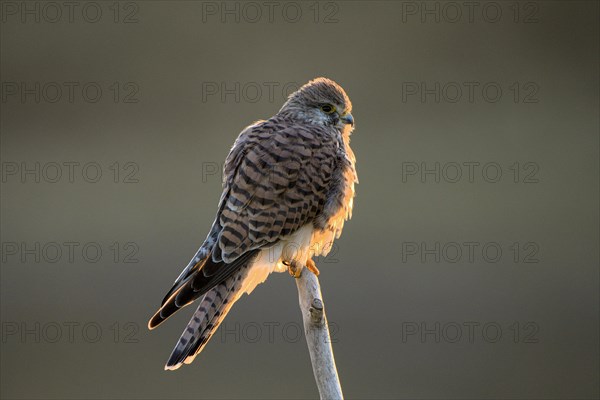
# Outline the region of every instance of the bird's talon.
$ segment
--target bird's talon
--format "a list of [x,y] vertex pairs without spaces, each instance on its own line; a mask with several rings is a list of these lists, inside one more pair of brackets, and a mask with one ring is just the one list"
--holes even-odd
[[310,258],[309,258],[306,263],[306,267],[313,273],[317,276],[321,275],[320,274],[320,272],[313,260]]
[[297,279],[301,276],[302,271],[302,267],[298,266],[297,262],[293,261],[289,262],[284,262],[284,264],[288,266],[288,271],[291,276]]

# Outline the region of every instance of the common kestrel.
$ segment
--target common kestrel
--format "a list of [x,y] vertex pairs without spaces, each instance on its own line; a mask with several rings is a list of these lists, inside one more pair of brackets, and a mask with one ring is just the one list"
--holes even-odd
[[183,307],[201,297],[200,304],[182,334],[165,366],[169,370],[177,369],[183,363],[189,364],[199,354],[234,304],[245,293],[250,293],[274,271],[281,272],[288,270],[292,276],[299,277],[304,265],[315,274],[319,273],[311,257],[328,254],[334,240],[340,236],[345,221],[351,217],[356,182],[355,157],[349,144],[354,124],[350,99],[339,85],[327,78],[316,78],[292,93],[277,114],[267,120],[257,122],[244,129],[239,135],[227,157],[224,168],[223,190],[214,222],[206,239],[164,298],[159,309],[149,321],[149,329],[153,329]]

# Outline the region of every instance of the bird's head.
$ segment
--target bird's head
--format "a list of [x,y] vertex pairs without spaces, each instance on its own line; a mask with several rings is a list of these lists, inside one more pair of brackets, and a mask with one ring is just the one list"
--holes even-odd
[[354,125],[354,120],[351,113],[352,109],[352,105],[350,100],[342,87],[333,81],[329,79],[321,77],[310,81],[288,97],[288,99],[281,109],[279,113],[284,114],[305,123],[317,124],[327,126],[334,126],[343,131],[351,131]]

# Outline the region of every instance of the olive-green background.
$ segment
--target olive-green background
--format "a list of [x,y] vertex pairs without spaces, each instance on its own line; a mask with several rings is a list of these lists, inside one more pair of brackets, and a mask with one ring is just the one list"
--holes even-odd
[[[1,104],[2,218],[1,317],[2,321],[1,398],[313,398],[318,396],[304,339],[295,337],[301,320],[295,286],[288,274],[275,275],[236,305],[226,320],[228,332],[219,332],[192,365],[170,373],[161,369],[192,311],[187,308],[155,332],[146,331],[146,322],[168,288],[207,234],[220,193],[220,177],[212,173],[225,157],[238,132],[249,123],[276,113],[283,101],[282,86],[325,75],[341,83],[353,101],[356,126],[352,141],[360,180],[353,215],[332,256],[319,261],[324,299],[334,330],[334,350],[344,392],[347,398],[599,398],[598,118],[598,1],[497,2],[482,17],[483,1],[470,19],[464,2],[343,1],[319,4],[316,24],[314,2],[298,3],[303,15],[294,23],[294,10],[276,1],[272,23],[261,1],[262,19],[253,23],[254,11],[237,2],[154,1],[120,2],[118,24],[113,21],[114,2],[99,1],[103,15],[97,23],[84,21],[79,2],[71,23],[66,15],[57,23],[4,13],[1,25],[1,70],[4,98]],[[55,103],[7,93],[12,84],[34,87],[35,82],[78,82],[72,104],[64,95]],[[466,162],[497,163],[503,169],[499,183],[488,182],[477,168],[472,183],[464,176],[454,184],[452,166]],[[478,243],[472,263],[465,253],[454,263],[453,255],[411,255],[404,252],[416,243],[420,251],[466,241]],[[85,181],[78,167],[71,184],[64,162],[100,164],[103,175],[97,184]],[[115,82],[137,85],[136,103],[125,103],[122,90],[115,104],[110,86]],[[72,263],[64,253],[53,263],[49,243],[79,242]],[[449,91],[436,102],[433,94],[402,96],[416,84],[431,89],[438,82]],[[402,175],[407,167],[448,167],[437,184],[432,175]],[[79,89],[87,82],[98,82],[104,94],[96,104],[84,100]],[[240,97],[209,95],[203,89],[224,82],[229,89],[240,83]],[[450,101],[456,84],[466,90],[465,82],[477,82],[473,100]],[[240,7],[241,19],[203,14],[203,8]],[[15,165],[33,168],[38,161],[44,170],[37,184],[33,175],[9,175]],[[88,241],[102,248],[102,257],[95,263],[82,258],[81,249]],[[503,251],[497,263],[482,257],[481,248],[493,242]],[[496,103],[485,99],[480,88],[489,83],[503,91]],[[96,343],[80,332],[85,323],[103,330]],[[409,14],[413,9],[440,9],[441,18]],[[402,335],[420,324],[441,334]],[[31,248],[40,243],[39,256],[14,251],[13,245]],[[63,178],[52,184],[52,163],[62,164]],[[273,99],[251,90],[275,84]],[[133,247],[123,248],[130,241],[136,245],[135,263],[122,262]],[[65,323],[78,324],[70,341]],[[463,14],[457,22],[451,20],[457,4]],[[475,336],[469,341],[467,323],[475,324]],[[119,183],[114,183],[114,162],[119,162]],[[138,183],[122,183],[130,171]],[[129,11],[137,22],[122,23]],[[113,242],[122,249],[114,262]],[[498,7],[502,12],[498,22],[491,22]],[[495,340],[495,327],[501,327],[503,335]],[[515,184],[514,163],[521,171]],[[63,330],[54,342],[56,324]],[[456,325],[463,331],[454,343]]]

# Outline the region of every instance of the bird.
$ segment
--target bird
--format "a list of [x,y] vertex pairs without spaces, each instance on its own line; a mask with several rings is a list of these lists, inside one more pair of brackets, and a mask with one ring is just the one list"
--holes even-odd
[[318,276],[320,272],[312,258],[327,255],[336,239],[340,237],[345,221],[351,219],[356,185],[358,181],[355,165],[355,156],[350,146],[350,136],[354,128],[351,101],[343,88],[331,79],[320,77],[310,81],[291,94],[277,113],[269,119],[258,121],[243,129],[230,150],[223,167],[223,187],[214,221],[204,242],[177,278],[148,324],[151,331],[179,310],[200,298],[199,304],[166,363],[165,370],[175,370],[184,364],[190,364],[206,345],[234,304],[245,293],[249,294],[273,272],[288,272],[297,279],[305,268]]

